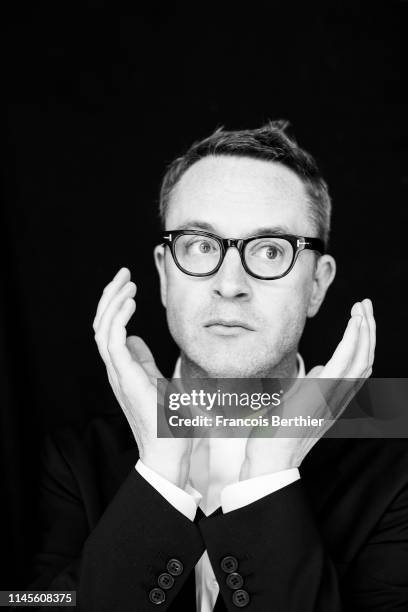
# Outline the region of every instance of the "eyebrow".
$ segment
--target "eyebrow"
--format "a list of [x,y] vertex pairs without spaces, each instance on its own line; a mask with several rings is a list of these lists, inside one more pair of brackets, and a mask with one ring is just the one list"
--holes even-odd
[[[280,235],[292,233],[288,227],[284,225],[279,225],[277,226],[267,226],[259,227],[247,233],[246,233],[244,237],[247,237],[265,234],[276,234]],[[211,224],[207,222],[203,221],[195,220],[190,220],[173,229],[177,230],[200,229],[205,231],[219,235],[216,228]]]

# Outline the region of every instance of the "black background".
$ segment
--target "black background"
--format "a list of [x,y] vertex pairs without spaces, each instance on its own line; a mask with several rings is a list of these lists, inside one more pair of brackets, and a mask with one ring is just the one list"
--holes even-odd
[[405,305],[408,167],[406,68],[407,2],[246,3],[241,10],[236,4],[190,3],[189,8],[168,3],[139,10],[129,4],[83,1],[16,4],[3,20],[2,87],[7,109],[3,114],[3,138],[1,236],[2,262],[0,328],[1,506],[5,514],[0,524],[2,560],[6,564],[0,575],[1,588],[24,588],[28,579],[28,560],[35,545],[36,527],[32,512],[37,489],[39,452],[43,434],[63,423],[82,420],[105,411],[118,410],[93,338],[92,322],[101,291],[121,266],[128,266],[138,287],[137,311],[127,329],[142,336],[151,348],[164,375],[170,375],[178,352],[168,333],[151,251],[158,240],[157,204],[159,183],[166,164],[195,140],[223,125],[228,129],[257,127],[269,118],[288,118],[299,142],[317,158],[330,187],[334,205],[331,251],[338,263],[338,273],[319,315],[308,323],[300,349],[308,369],[327,360],[341,338],[354,300],[372,297],[378,332],[374,372],[375,377],[405,377],[407,311]]

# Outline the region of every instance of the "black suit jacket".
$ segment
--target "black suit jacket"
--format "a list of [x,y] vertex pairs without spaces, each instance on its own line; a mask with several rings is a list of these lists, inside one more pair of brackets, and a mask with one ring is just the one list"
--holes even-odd
[[[233,589],[226,584],[227,573],[221,568],[221,560],[232,555],[238,562],[237,571],[243,578],[243,587],[250,599],[245,608],[251,611],[297,612],[355,610],[408,610],[408,440],[334,439],[324,438],[315,445],[300,467],[301,479],[249,505],[225,514],[219,509],[207,517],[199,510],[194,522],[187,520],[133,469],[139,455],[129,427],[122,414],[95,419],[83,428],[70,427],[47,439],[44,458],[41,514],[43,529],[41,549],[35,560],[37,578],[30,588],[77,590],[79,610],[101,612],[106,611],[195,610],[195,586],[194,567],[206,548],[220,587],[215,611],[238,610],[233,601]],[[151,603],[149,594],[170,559],[181,560],[183,570],[170,589],[164,591],[166,599],[160,604]]]

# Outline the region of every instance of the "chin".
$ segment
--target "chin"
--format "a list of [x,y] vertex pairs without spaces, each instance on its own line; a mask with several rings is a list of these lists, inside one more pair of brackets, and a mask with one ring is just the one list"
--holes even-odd
[[[272,368],[280,361],[284,352],[280,343],[274,338],[269,337],[267,343],[265,337],[257,333],[250,337],[223,337],[214,335],[211,339],[207,334],[193,333],[172,333],[174,340],[190,362],[193,369],[199,377],[218,378],[252,378],[267,377]],[[173,332],[181,331],[178,329]]]
[[223,364],[219,366],[213,364],[204,365],[203,369],[208,373],[208,377],[215,378],[248,378],[254,374],[245,368],[232,366],[229,364]]
[[241,355],[239,351],[233,352],[223,352],[220,354],[207,354],[201,351],[201,354],[191,355],[191,359],[211,378],[253,378],[266,376],[266,372],[271,368],[271,359],[265,360],[259,359],[260,355],[254,356],[247,352]]

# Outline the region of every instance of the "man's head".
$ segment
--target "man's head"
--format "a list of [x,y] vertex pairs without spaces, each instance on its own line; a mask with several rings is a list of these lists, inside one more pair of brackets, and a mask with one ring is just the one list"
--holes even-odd
[[[335,262],[331,256],[318,254],[311,250],[302,250],[293,268],[287,275],[275,280],[265,280],[254,277],[244,271],[237,248],[228,248],[222,265],[215,274],[203,277],[188,276],[176,266],[169,248],[159,244],[154,251],[156,265],[160,276],[162,302],[166,309],[169,328],[191,373],[219,377],[292,375],[297,348],[307,318],[316,314],[335,275]],[[205,229],[223,238],[242,238],[269,233],[282,233],[321,238],[327,247],[329,237],[331,206],[327,188],[312,157],[286,135],[284,122],[272,122],[258,129],[227,132],[219,129],[208,138],[193,145],[184,156],[177,159],[169,166],[161,188],[160,212],[164,230]],[[230,327],[210,324],[215,320],[242,322],[243,326]]]

